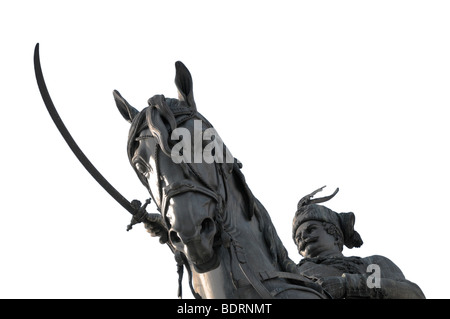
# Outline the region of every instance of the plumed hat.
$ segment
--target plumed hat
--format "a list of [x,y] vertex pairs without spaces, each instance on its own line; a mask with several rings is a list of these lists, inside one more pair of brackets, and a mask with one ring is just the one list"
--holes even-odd
[[345,246],[349,248],[360,247],[363,243],[359,233],[354,230],[355,216],[353,212],[345,213],[337,213],[326,207],[321,205],[317,205],[317,203],[321,203],[330,200],[336,195],[340,188],[337,188],[333,194],[322,198],[312,199],[313,196],[324,188],[325,186],[305,196],[299,201],[293,221],[293,237],[295,242],[295,235],[298,227],[304,222],[312,220],[328,222],[336,226],[341,233]]

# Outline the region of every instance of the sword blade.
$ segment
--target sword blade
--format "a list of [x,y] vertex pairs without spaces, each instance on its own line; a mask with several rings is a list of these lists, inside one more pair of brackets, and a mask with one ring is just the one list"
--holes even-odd
[[136,209],[132,207],[131,203],[112,186],[94,166],[79,147],[67,129],[56,109],[51,98],[44,80],[40,62],[39,49],[39,43],[37,43],[35,48],[34,57],[34,61],[35,73],[39,89],[45,105],[51,117],[64,139],[80,162],[91,175],[119,204],[133,215],[136,213]]

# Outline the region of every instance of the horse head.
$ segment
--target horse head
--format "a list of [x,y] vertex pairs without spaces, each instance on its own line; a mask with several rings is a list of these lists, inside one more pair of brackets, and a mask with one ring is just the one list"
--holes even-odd
[[[147,107],[139,111],[129,104],[117,90],[113,92],[117,107],[124,118],[131,123],[128,142],[128,154],[130,162],[144,186],[148,189],[163,217],[169,234],[170,243],[175,249],[184,253],[199,273],[215,269],[219,263],[214,247],[220,236],[217,219],[223,207],[225,194],[221,184],[221,170],[230,170],[234,165],[234,158],[228,163],[216,163],[215,159],[219,159],[218,147],[220,139],[208,121],[197,111],[193,93],[192,78],[189,71],[181,62],[177,62],[175,82],[178,90],[178,99],[167,98],[162,95],[156,95],[149,99]],[[224,153],[230,160],[230,153]],[[209,144],[209,154],[207,149]]]

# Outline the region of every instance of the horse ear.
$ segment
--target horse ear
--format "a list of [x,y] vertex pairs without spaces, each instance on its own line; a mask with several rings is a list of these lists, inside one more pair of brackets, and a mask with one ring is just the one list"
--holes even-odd
[[120,94],[117,90],[113,90],[113,94],[117,107],[119,111],[125,119],[126,120],[130,123],[131,123],[134,118],[139,112],[139,111],[129,104]]
[[178,95],[180,100],[185,101],[188,105],[190,107],[196,110],[196,105],[194,100],[193,91],[193,84],[191,75],[189,71],[183,63],[178,60],[175,64],[176,72],[175,83],[178,90]]

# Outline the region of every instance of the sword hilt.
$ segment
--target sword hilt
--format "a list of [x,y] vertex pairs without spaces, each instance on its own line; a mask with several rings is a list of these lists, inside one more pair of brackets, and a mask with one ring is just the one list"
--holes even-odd
[[148,198],[144,204],[145,205],[141,205],[141,203],[139,200],[135,200],[131,201],[131,204],[135,211],[132,217],[131,221],[129,225],[127,225],[127,231],[131,230],[133,226],[134,225],[143,222],[149,214],[146,212],[146,208],[151,201],[151,198]]

